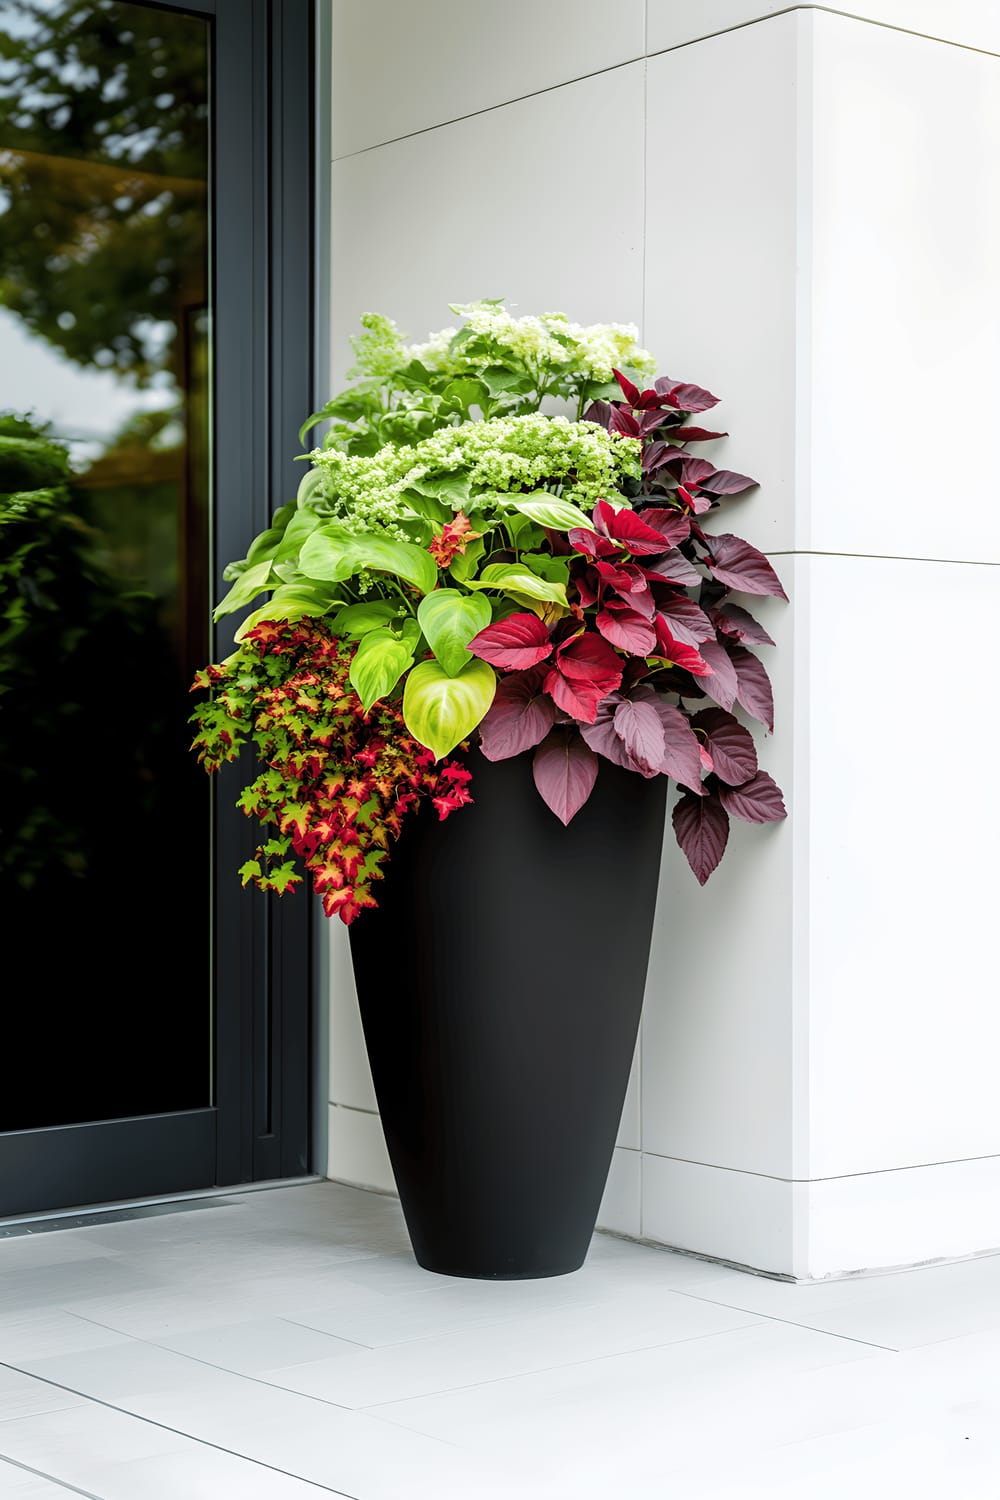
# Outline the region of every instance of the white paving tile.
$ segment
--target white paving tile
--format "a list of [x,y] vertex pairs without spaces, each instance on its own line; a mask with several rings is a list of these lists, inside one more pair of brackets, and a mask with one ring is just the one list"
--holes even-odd
[[0,1495],[5,1500],[65,1500],[73,1493],[64,1487],[27,1469],[21,1468],[11,1463],[0,1460]]
[[283,1363],[302,1363],[349,1353],[357,1348],[357,1343],[281,1318],[271,1318],[250,1321],[177,1335],[160,1341],[162,1346],[177,1353],[236,1373],[252,1373]]
[[0,1366],[0,1424],[7,1421],[83,1404],[84,1398],[63,1391],[20,1371]]

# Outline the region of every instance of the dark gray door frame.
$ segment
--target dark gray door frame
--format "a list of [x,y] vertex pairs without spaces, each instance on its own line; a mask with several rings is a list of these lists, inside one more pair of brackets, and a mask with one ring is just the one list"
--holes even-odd
[[[211,578],[216,597],[226,590],[221,571],[268,522],[272,511],[294,494],[297,427],[313,406],[314,0],[139,0],[155,7],[211,17],[213,28],[213,175],[212,266],[214,534]],[[211,1108],[0,1134],[0,1215],[32,1214],[71,1206],[307,1174],[310,1169],[310,1033],[312,1022],[312,902],[304,895],[283,900],[242,889],[236,872],[257,843],[255,826],[234,807],[239,781],[236,768],[219,778],[213,801],[213,948],[215,1097]],[[231,651],[232,620],[216,632],[215,660]],[[191,974],[191,984],[205,984],[205,975]]]

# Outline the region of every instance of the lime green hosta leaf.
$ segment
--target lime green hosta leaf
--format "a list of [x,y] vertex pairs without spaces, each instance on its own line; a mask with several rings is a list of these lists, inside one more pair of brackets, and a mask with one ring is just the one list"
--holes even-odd
[[427,551],[413,544],[380,537],[369,533],[351,534],[328,523],[308,537],[300,552],[299,569],[308,577],[335,582],[341,581],[366,568],[392,573],[415,587],[422,593],[428,593],[435,587],[438,575],[437,565]]
[[350,578],[360,567],[353,544],[357,539],[327,525],[313,530],[302,543],[298,561],[299,570],[307,577],[330,582],[339,582]]
[[438,573],[437,564],[426,550],[413,544],[366,535],[357,539],[357,548],[361,566],[391,573],[411,584],[424,594],[429,593],[437,585]]
[[373,630],[386,627],[399,611],[401,605],[392,601],[372,600],[372,601],[353,604],[341,609],[331,622],[331,628],[337,635],[358,638]]
[[276,564],[297,559],[301,548],[306,539],[322,525],[324,518],[314,510],[304,509],[295,512],[286,526],[281,540],[275,554]]
[[495,674],[489,664],[473,658],[456,675],[449,675],[437,661],[424,661],[416,665],[407,677],[403,699],[403,713],[406,724],[414,738],[431,750],[440,761],[476,728],[491,706],[496,688]]
[[458,471],[425,476],[413,483],[411,487],[423,495],[437,499],[451,506],[452,510],[461,508],[468,502],[470,494],[470,479],[467,473]]
[[569,559],[564,557],[555,557],[549,554],[541,553],[525,553],[522,557],[522,563],[526,565],[540,577],[565,585],[569,578]]
[[494,590],[525,598],[557,603],[568,608],[565,587],[562,583],[539,577],[526,566],[515,564],[489,564],[477,580],[468,580],[467,588]]
[[435,497],[421,493],[416,486],[407,489],[404,493],[405,501],[417,515],[422,519],[440,527],[452,519],[452,510]]
[[234,635],[234,641],[241,642],[249,632],[264,620],[296,620],[306,616],[319,616],[325,614],[337,601],[330,597],[330,591],[305,583],[282,584],[276,589],[270,600],[244,620]]
[[[475,571],[485,552],[486,543],[484,537],[478,537],[467,544],[464,553],[457,554],[451,562],[449,571],[455,580],[462,583],[466,582]],[[474,514],[468,518],[474,530],[480,530],[482,526],[482,517]]]
[[559,531],[568,531],[575,528],[593,530],[593,522],[583,511],[567,501],[555,496],[533,497],[511,497],[511,502],[515,509],[535,523]]
[[242,572],[236,580],[233,586],[215,609],[213,618],[216,622],[224,616],[248,604],[268,586],[272,567],[270,557],[265,559]]
[[449,675],[455,676],[472,657],[467,647],[470,640],[491,621],[491,610],[487,600],[482,594],[466,594],[454,589],[435,589],[420,602],[417,614],[419,624],[437,660]]
[[351,664],[349,678],[362,702],[366,713],[376,701],[390,693],[403,674],[413,663],[413,656],[409,644],[387,629],[376,629],[363,636]]

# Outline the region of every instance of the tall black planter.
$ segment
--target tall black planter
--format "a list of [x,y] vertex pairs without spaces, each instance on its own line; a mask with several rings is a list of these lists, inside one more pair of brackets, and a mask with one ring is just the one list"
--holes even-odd
[[562,1275],[582,1265],[595,1223],[623,1105],[644,991],[665,811],[666,778],[647,780],[602,761],[593,796],[566,829],[543,804],[532,783],[530,755],[491,765],[476,750],[471,757],[475,803],[441,822],[427,810],[410,817],[378,887],[379,910],[364,912],[351,929],[351,942],[366,1041],[388,1148],[417,1261],[430,1270],[458,1276],[512,1279]]

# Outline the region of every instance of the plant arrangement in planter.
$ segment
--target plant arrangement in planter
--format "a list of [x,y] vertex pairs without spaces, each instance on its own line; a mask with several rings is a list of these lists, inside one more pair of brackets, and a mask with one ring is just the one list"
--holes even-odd
[[[242,879],[281,893],[310,876],[327,912],[352,925],[352,948],[383,1122],[418,1256],[425,1265],[469,1275],[553,1274],[579,1263],[593,1225],[623,1098],[645,976],[668,777],[678,782],[673,833],[702,885],[725,853],[731,816],[756,824],[785,817],[782,797],[734,708],[772,728],[771,684],[753,646],[774,643],[734,594],[786,596],[770,562],[745,540],[711,526],[711,512],[755,482],[696,455],[691,447],[724,436],[693,422],[717,402],[704,388],[655,373],[630,324],[581,327],[559,314],[515,318],[497,301],[452,308],[466,322],[409,347],[388,319],[366,316],[351,385],[304,424],[331,423],[296,497],[226,573],[232,584],[216,618],[270,595],[238,628],[235,653],[198,676],[212,693],[195,711],[199,756],[211,771],[252,742],[258,761],[239,802],[268,832]],[[562,1092],[564,1123],[547,1170],[523,1166],[545,1118],[553,1066]],[[522,1141],[493,1159],[497,1121],[512,1087],[521,1086]],[[589,1164],[557,1213],[551,1210],[551,1176],[588,1140]],[[634,952],[593,941],[602,905],[635,930]],[[525,1036],[546,1032],[561,1062],[526,1063]],[[472,1190],[487,1157],[505,1192]],[[567,976],[567,955],[587,952],[586,975]]]

